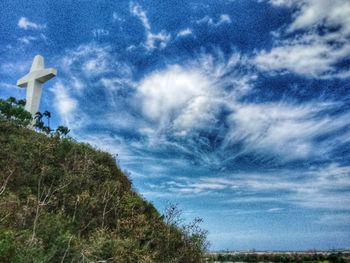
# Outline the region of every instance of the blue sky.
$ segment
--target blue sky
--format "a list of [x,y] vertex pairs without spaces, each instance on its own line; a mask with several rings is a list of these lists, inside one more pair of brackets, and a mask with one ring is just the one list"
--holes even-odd
[[26,74],[35,55],[40,54],[45,57],[46,66],[58,68],[58,76],[46,83],[42,98],[41,109],[52,112],[54,125],[65,124],[71,129],[71,136],[118,155],[121,168],[128,171],[136,189],[162,212],[168,202],[178,203],[187,221],[196,216],[204,218],[203,227],[208,230],[212,250],[227,249],[272,249],[277,250],[326,249],[350,247],[350,95],[350,2],[346,0],[302,0],[132,1],[38,1],[6,0],[0,2],[0,97],[25,98],[25,90],[15,87],[16,80]]

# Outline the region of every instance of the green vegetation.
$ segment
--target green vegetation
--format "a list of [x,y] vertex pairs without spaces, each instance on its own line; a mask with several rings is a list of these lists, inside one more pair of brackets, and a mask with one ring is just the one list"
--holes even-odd
[[[195,219],[193,223],[182,226],[179,217],[179,210],[174,206],[170,206],[164,216],[160,215],[153,205],[142,198],[133,190],[131,182],[116,164],[116,160],[109,154],[95,149],[87,144],[77,142],[66,136],[69,131],[66,127],[61,126],[54,131],[48,125],[38,124],[35,131],[25,127],[32,122],[31,116],[23,108],[25,102],[12,99],[0,100],[0,262],[126,262],[178,262],[189,263],[201,262],[206,245],[206,232],[199,228],[200,219]],[[37,117],[37,125],[43,116],[52,117],[47,113]]]

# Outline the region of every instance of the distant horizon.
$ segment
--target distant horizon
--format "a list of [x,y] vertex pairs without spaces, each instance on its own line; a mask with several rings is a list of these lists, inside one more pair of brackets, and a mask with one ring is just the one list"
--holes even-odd
[[276,253],[297,253],[299,252],[304,253],[308,253],[317,252],[315,253],[322,252],[349,252],[350,254],[350,248],[346,249],[344,248],[340,248],[338,249],[318,250],[317,249],[301,250],[253,250],[255,249],[249,250],[220,250],[216,251],[208,250],[207,253],[256,253],[254,252],[259,253],[269,252]]
[[5,0],[0,2],[0,28],[2,35],[0,42],[0,98],[25,98],[25,89],[16,86],[17,80],[29,72],[34,56],[40,53],[45,59],[45,67],[57,69],[57,76],[44,84],[40,111],[48,110],[52,115],[52,127],[62,124],[69,128],[72,137],[115,155],[122,170],[128,173],[136,190],[154,205],[162,213],[169,203],[175,203],[182,210],[184,222],[188,222],[197,217],[202,218],[212,250],[246,250],[251,248],[269,250],[307,250],[311,248],[321,250],[350,246],[350,15],[350,1],[346,0],[207,0],[161,1],[149,0],[93,1]]

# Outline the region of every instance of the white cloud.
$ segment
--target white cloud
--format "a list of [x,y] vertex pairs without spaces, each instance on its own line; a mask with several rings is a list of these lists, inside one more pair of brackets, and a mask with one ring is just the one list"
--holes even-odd
[[32,22],[28,20],[29,19],[25,17],[21,17],[18,22],[18,27],[25,30],[32,29],[42,29],[46,27],[46,25],[43,25]]
[[219,18],[218,25],[220,25],[226,23],[230,23],[232,22],[230,16],[227,14],[223,14],[221,15],[220,16],[220,20]]
[[[95,147],[96,147],[101,150],[106,151],[114,155],[117,154],[124,160],[122,161],[127,163],[130,160],[134,160],[135,158],[136,160],[135,155],[132,151],[132,148],[130,144],[124,144],[120,142],[124,139],[123,138],[116,135],[112,137],[108,133],[104,133],[98,132],[100,133],[93,133],[85,134],[82,136],[80,136],[80,140],[84,142],[88,143]],[[98,124],[99,120],[97,118],[96,121],[94,119],[94,125]]]
[[209,80],[199,72],[195,70],[184,69],[177,65],[174,65],[163,71],[154,72],[154,73],[142,80],[138,89],[139,95],[143,103],[143,111],[146,116],[154,120],[154,119],[169,118],[172,113],[182,110],[191,99],[202,96],[208,96],[211,85]]
[[178,66],[173,66],[162,72],[156,72],[144,79],[139,86],[137,96],[142,100],[142,111],[147,117],[158,122],[156,130],[166,130],[170,127],[173,127],[179,135],[186,135],[188,129],[199,127],[203,127],[211,118],[208,114],[202,112],[200,108],[196,108],[197,105],[202,108],[203,104],[199,101],[205,101],[210,93],[210,81],[203,75],[199,72],[195,71],[188,71]]
[[207,15],[206,16],[196,21],[197,24],[201,24],[206,23],[211,25],[214,24],[213,19]]
[[230,24],[232,22],[230,16],[227,14],[221,14],[218,20],[215,22],[213,18],[209,16],[206,16],[196,21],[198,25],[199,24],[203,24],[203,23],[207,24],[211,26],[217,27],[223,24]]
[[112,16],[113,22],[119,21],[117,22],[122,22],[125,20],[123,19],[119,16],[117,12],[113,12]]
[[93,31],[92,29],[92,33],[95,39],[96,38],[100,38],[106,36],[110,35],[109,34],[109,31],[105,29],[94,29]]
[[35,41],[41,41],[45,43],[49,42],[48,41],[48,38],[43,34],[41,33],[37,36],[29,36],[31,35],[25,36],[18,38],[18,41],[26,45],[28,45]]
[[200,96],[196,96],[190,99],[184,107],[179,116],[175,119],[173,124],[175,129],[179,132],[176,134],[184,136],[190,131],[192,132],[194,128],[197,129],[206,129],[216,124],[219,109],[222,103],[219,99],[211,98],[209,93],[206,95]]
[[310,0],[308,1],[304,1],[299,10],[295,19],[289,28],[289,31],[308,28],[319,25],[332,26],[336,27],[341,26],[340,30],[343,34],[348,35],[350,34],[350,2],[347,0]]
[[[221,110],[231,106],[226,105],[233,102],[234,99],[239,97],[247,92],[250,79],[235,70],[239,66],[242,61],[241,57],[236,54],[232,55],[229,59],[224,59],[220,52],[214,59],[214,56],[202,54],[194,61],[189,62],[182,65],[170,65],[162,70],[155,71],[146,76],[134,85],[136,90],[134,105],[138,106],[142,114],[149,124],[140,129],[140,132],[148,138],[151,145],[155,144],[157,145],[162,144],[162,147],[170,147],[186,154],[194,154],[199,147],[198,141],[188,142],[184,144],[175,142],[174,139],[186,140],[194,137],[201,131],[209,132],[217,129],[218,120]],[[209,162],[216,162],[215,159],[205,157],[198,153],[198,158],[203,158]],[[203,139],[202,144],[206,144],[205,139]]]
[[235,189],[235,184],[233,181],[223,178],[198,178],[195,180],[188,178],[176,178],[176,181],[167,181],[157,186],[153,187],[154,191],[164,189],[168,189],[172,194],[177,193],[189,195],[206,194],[206,195],[213,194],[216,192],[218,192],[229,189]]
[[[132,146],[138,149],[147,149],[151,151],[160,151],[166,149],[171,149],[185,155],[193,155],[202,164],[214,167],[229,164],[241,156],[252,155],[257,158],[282,162],[287,162],[311,157],[328,158],[331,151],[344,144],[344,140],[332,138],[319,141],[320,137],[326,138],[329,134],[340,131],[350,124],[349,114],[339,114],[330,118],[326,113],[337,107],[341,107],[340,103],[321,103],[316,101],[297,105],[290,102],[248,103],[240,99],[252,90],[252,82],[255,78],[251,73],[244,57],[237,53],[226,59],[219,51],[216,55],[200,54],[196,60],[179,65],[170,65],[163,69],[152,72],[136,83],[133,80],[133,70],[124,63],[120,63],[115,59],[111,59],[109,46],[81,45],[76,50],[69,50],[60,63],[69,80],[68,90],[72,97],[82,96],[84,87],[89,87],[90,91],[97,87],[106,87],[100,91],[105,97],[106,108],[119,114],[104,114],[99,119],[108,121],[114,127],[129,130],[143,137],[141,144]],[[217,146],[211,148],[209,139],[201,135],[202,132],[220,135]],[[234,145],[241,145],[234,151],[230,151]],[[90,82],[91,76],[98,79]],[[119,100],[121,93],[124,99]],[[124,113],[128,108],[128,114]]]
[[292,71],[296,73],[316,77],[332,70],[332,65],[340,57],[329,55],[333,52],[332,48],[326,45],[315,43],[301,43],[296,45],[287,45],[274,48],[269,52],[264,51],[258,54],[254,61],[257,66],[264,70],[285,70]]
[[[269,51],[262,51],[257,54],[253,61],[260,69],[268,71],[288,71],[307,76],[325,78],[334,77],[345,78],[349,76],[350,72],[348,69],[338,72],[335,67],[335,64],[347,58],[350,54],[350,44],[349,40],[350,36],[350,2],[346,0],[340,0],[332,1],[328,0],[292,1],[275,0],[270,2],[275,5],[283,5],[291,7],[297,7],[293,22],[287,28],[285,34],[288,39],[276,41],[276,46]],[[317,28],[323,27],[324,34],[317,33]],[[291,33],[298,33],[295,37],[287,37]],[[328,29],[333,28],[333,30]]]
[[84,84],[82,80],[76,77],[72,76],[71,80],[71,84],[74,89],[78,91],[79,91],[83,90],[84,86]]
[[266,211],[269,213],[274,213],[279,212],[285,210],[283,208],[275,207],[276,208],[271,208]]
[[328,134],[328,133],[345,127],[350,124],[349,114],[344,114],[333,118],[325,117],[318,117],[322,111],[328,110],[332,106],[327,104],[313,103],[301,105],[303,106],[279,103],[270,103],[266,104],[239,104],[229,118],[230,131],[227,135],[226,142],[228,145],[240,141],[245,143],[245,152],[255,152],[268,156],[269,153],[283,159],[289,160],[314,156],[321,156],[327,154],[334,146],[329,146],[319,147],[323,144],[319,143],[318,151],[315,151],[315,139],[319,136]]
[[350,215],[345,213],[340,213],[342,214],[338,214],[326,215],[322,216],[317,223],[324,225],[338,226],[342,226],[349,225],[350,223]]
[[105,88],[113,90],[119,90],[128,89],[134,86],[134,84],[130,79],[126,78],[101,78],[101,83]]
[[[199,147],[198,143],[208,144],[205,140],[190,141],[189,138],[196,137],[200,131],[213,132],[224,122],[226,126],[225,131],[220,134],[223,139],[218,147],[223,152],[238,144],[243,146],[230,155],[225,155],[224,160],[227,164],[243,155],[252,154],[259,158],[283,162],[314,157],[327,158],[330,152],[348,140],[334,142],[334,138],[321,141],[316,138],[325,138],[330,134],[341,130],[350,125],[350,118],[348,113],[339,114],[331,117],[325,113],[331,112],[334,108],[340,107],[342,103],[325,103],[316,101],[300,104],[286,102],[253,103],[241,102],[240,98],[251,91],[253,76],[237,73],[245,59],[234,53],[228,60],[215,58],[209,55],[202,55],[195,61],[182,66],[178,65],[172,65],[163,70],[153,72],[136,84],[136,100],[135,105],[139,105],[143,116],[151,123],[140,131],[149,137],[164,144],[165,139],[169,144],[173,139],[187,138],[186,144],[181,146],[178,150],[195,153],[195,149]],[[216,158],[224,158],[212,148],[208,156],[199,152],[197,157],[208,164],[222,163]],[[225,117],[220,114],[226,112]],[[160,140],[161,135],[166,137]]]
[[91,44],[84,44],[73,50],[67,50],[66,55],[61,58],[60,59],[61,68],[67,72],[71,72],[73,68],[77,70],[81,70],[81,74],[83,74],[87,77],[94,76],[113,71],[115,67],[110,58],[110,47],[107,45],[99,46],[101,45]]
[[163,31],[157,33],[153,33],[147,16],[145,11],[141,8],[141,6],[137,4],[131,3],[130,5],[131,13],[136,16],[140,19],[144,27],[146,32],[146,36],[145,47],[150,50],[157,48],[158,48],[162,49],[166,47],[171,38],[170,34],[163,30]]
[[6,72],[6,74],[13,75],[11,76],[18,77],[19,75],[23,75],[27,73],[31,65],[31,61],[27,59],[23,60],[16,60],[16,62],[6,62],[1,64],[0,67],[1,71]]
[[[312,168],[304,170],[283,170],[267,172],[245,173],[237,173],[230,175],[211,177],[188,178],[182,177],[153,186],[152,190],[154,193],[167,191],[171,194],[179,194],[188,196],[207,195],[216,195],[223,197],[224,203],[250,203],[254,204],[259,203],[273,203],[277,206],[270,208],[264,211],[272,213],[284,210],[281,206],[286,204],[313,209],[326,209],[344,211],[350,211],[348,204],[350,200],[350,195],[342,190],[349,189],[350,183],[350,167],[336,164],[330,164],[329,166],[321,167],[317,169]],[[328,177],[324,177],[324,170],[327,170]],[[323,223],[327,223],[325,218]]]
[[[216,61],[211,55],[201,55],[199,59],[182,66],[178,65],[169,66],[163,70],[154,72],[142,79],[137,86],[137,92],[136,97],[144,116],[156,123],[156,128],[146,129],[147,132],[167,133],[169,132],[174,135],[183,136],[201,129],[209,130],[215,127],[221,108],[227,107],[228,100],[232,100],[232,96],[238,96],[244,93],[248,80],[239,74],[236,76],[232,73],[234,69],[242,60],[234,54],[230,59],[226,60],[220,58]],[[226,86],[230,86],[229,91],[225,91]]]
[[269,0],[269,3],[276,6],[288,6],[288,7],[292,6],[297,3],[299,3],[302,1],[298,0]]
[[132,14],[133,14],[139,18],[147,31],[150,31],[151,29],[151,27],[147,17],[146,12],[142,9],[140,5],[132,3],[131,2],[131,6],[130,4]]
[[162,31],[160,32],[155,34],[151,32],[147,32],[147,39],[145,43],[146,47],[149,49],[153,49],[157,48],[157,46],[161,49],[165,48],[170,40],[171,36],[164,31]]
[[[328,158],[330,152],[344,142],[335,143],[333,138],[318,142],[317,137],[324,137],[331,133],[343,129],[350,124],[349,114],[339,114],[330,118],[326,113],[337,107],[342,107],[339,103],[320,103],[316,101],[299,105],[287,102],[249,103],[240,100],[243,96],[251,91],[254,78],[246,67],[246,59],[237,53],[226,59],[219,51],[216,55],[201,54],[196,60],[179,65],[170,65],[164,69],[155,71],[147,75],[137,83],[132,82],[132,68],[111,58],[109,46],[83,45],[74,50],[69,50],[60,63],[68,76],[62,93],[63,101],[67,101],[61,116],[74,116],[66,120],[71,123],[76,122],[75,111],[85,105],[78,105],[75,98],[83,94],[84,87],[94,88],[103,86],[102,92],[105,96],[105,103],[110,113],[99,115],[93,123],[103,126],[106,122],[114,129],[123,129],[142,136],[142,142],[127,142],[128,146],[139,153],[143,151],[161,151],[165,149],[171,149],[182,154],[195,156],[196,160],[208,166],[222,166],[231,162],[242,155],[248,154],[267,159],[285,162],[312,157]],[[215,134],[220,130],[220,139],[225,138],[224,142],[220,141],[218,145],[208,153],[204,150],[211,142],[204,136],[199,136],[202,131]],[[237,151],[232,151],[233,145],[242,145]],[[92,121],[85,117],[83,126]],[[91,76],[99,78],[90,84]],[[123,99],[119,100],[117,94],[123,94]],[[219,128],[224,123],[225,129]],[[113,71],[113,78],[109,75]],[[54,104],[58,109],[58,102]],[[126,138],[119,138],[122,142]],[[225,117],[220,113],[225,112]],[[122,73],[118,77],[117,72]]]
[[63,83],[60,81],[55,83],[55,85],[50,88],[50,91],[53,95],[53,106],[58,114],[61,121],[60,123],[70,128],[71,130],[71,135],[75,135],[79,133],[78,128],[82,126],[88,125],[88,119],[83,112],[78,112],[79,108],[79,104],[77,99],[73,97],[71,89],[68,85]]
[[73,98],[70,94],[68,90],[61,82],[58,82],[49,90],[53,93],[54,97],[54,105],[61,118],[64,122],[65,124],[69,124],[69,128],[70,127],[72,127],[70,124],[73,124],[74,114],[73,114],[77,108],[78,104],[77,100]]
[[342,77],[347,77],[350,72],[336,72],[334,64],[350,55],[350,44],[330,45],[326,42],[331,41],[331,39],[327,39],[323,36],[314,35],[312,36],[303,36],[295,41],[284,41],[282,45],[273,48],[268,52],[262,51],[254,58],[253,63],[263,70],[268,71],[289,71],[310,77],[320,77],[318,78],[335,76]]
[[27,45],[36,40],[37,40],[37,37],[31,36],[23,36],[25,37],[20,37],[18,40],[22,43],[27,44]]
[[[309,188],[301,186],[300,190],[290,197],[291,198],[290,202],[307,208],[314,209],[329,209],[334,210],[349,210],[348,204],[350,201],[350,197],[349,193],[329,191],[330,190],[326,188],[322,188],[323,193],[319,189],[315,189],[313,185],[311,181]],[[331,181],[328,181],[329,185],[333,185]]]
[[21,90],[22,89],[14,84],[10,84],[5,82],[0,82],[0,87],[8,89],[17,89]]
[[[80,130],[90,125],[92,121],[97,125],[105,126],[107,119],[110,127],[115,127],[129,129],[136,128],[126,124],[129,123],[136,124],[128,119],[133,116],[124,113],[125,111],[120,112],[122,108],[124,111],[129,99],[124,98],[121,103],[118,96],[119,92],[127,94],[134,84],[132,81],[132,68],[125,62],[120,62],[113,53],[110,46],[92,42],[88,44],[83,44],[73,49],[67,49],[64,54],[55,58],[58,64],[58,68],[60,72],[61,81],[54,86],[52,90],[53,95],[53,104],[61,118],[68,127],[77,129],[77,137]],[[95,93],[104,96],[103,104],[99,105],[107,111],[90,113],[94,107],[98,106],[94,97]],[[118,111],[118,116],[114,113]],[[85,103],[77,103],[81,101]]]
[[192,34],[192,30],[189,28],[185,28],[187,29],[184,29],[180,31],[179,32],[177,35],[179,37],[184,37]]

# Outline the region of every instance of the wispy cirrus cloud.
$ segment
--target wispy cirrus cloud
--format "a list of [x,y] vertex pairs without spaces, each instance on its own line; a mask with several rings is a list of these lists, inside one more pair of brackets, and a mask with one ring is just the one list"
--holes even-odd
[[[282,159],[291,160],[301,158],[326,155],[332,150],[333,145],[322,144],[317,138],[324,136],[337,130],[341,130],[349,125],[349,113],[342,114],[334,117],[325,117],[322,112],[331,112],[335,106],[337,109],[337,105],[320,102],[316,102],[306,103],[302,105],[295,105],[288,103],[279,102],[277,103],[251,104],[242,104],[238,105],[236,110],[229,116],[230,129],[225,139],[225,143],[231,144],[237,142],[243,141],[245,145],[245,151],[260,153],[266,157],[270,154],[278,156]],[[314,151],[315,145],[318,145],[318,151]]]
[[[111,45],[92,43],[82,44],[75,48],[65,50],[62,55],[56,58],[58,71],[61,77],[59,82],[56,83],[50,90],[53,96],[52,103],[63,123],[74,130],[74,136],[84,139],[79,131],[85,131],[87,137],[94,138],[94,135],[86,131],[93,125],[104,127],[107,118],[111,129],[117,127],[130,130],[134,129],[137,122],[135,118],[126,124],[132,115],[120,110],[129,107],[130,93],[133,89],[134,83],[131,76],[133,72],[132,67],[126,62],[120,61],[117,56],[113,55]],[[107,111],[91,111],[98,103],[101,110],[104,109]],[[103,97],[102,103],[96,101],[96,94]],[[122,103],[119,101],[120,97],[126,96]],[[100,139],[100,146],[104,145]],[[119,113],[117,116],[115,112]]]
[[317,223],[322,225],[339,226],[347,226],[350,221],[350,214],[348,213],[337,213],[339,214],[325,215],[321,216],[321,217]]
[[[274,102],[254,103],[241,101],[241,97],[254,90],[254,75],[245,75],[238,72],[237,66],[241,68],[244,58],[237,59],[235,54],[227,61],[214,62],[212,56],[204,56],[186,66],[173,65],[161,71],[156,71],[147,76],[136,85],[136,98],[141,106],[141,114],[150,120],[150,125],[141,131],[147,137],[156,141],[164,135],[167,141],[175,143],[186,136],[188,149],[207,147],[209,156],[195,152],[205,160],[219,158],[229,164],[240,157],[251,155],[255,158],[272,159],[278,162],[286,162],[311,158],[327,158],[331,152],[341,146],[330,142],[335,139],[331,134],[343,135],[349,123],[349,113],[334,114],[344,103],[318,100],[296,104],[287,100]],[[214,136],[216,142],[214,147],[210,140],[188,140],[197,137],[204,129],[209,136]],[[236,150],[232,152],[233,145],[241,145]],[[216,155],[226,151],[231,154]],[[319,151],[313,151],[316,146]]]
[[224,24],[230,24],[232,22],[231,19],[230,15],[226,14],[221,14],[217,20],[216,22],[212,17],[208,16],[206,16],[196,21],[197,24],[209,24],[207,25],[217,27]]
[[144,44],[147,49],[151,50],[157,48],[158,48],[162,49],[166,47],[171,38],[171,35],[165,31],[164,30],[157,33],[152,32],[151,26],[146,13],[139,4],[138,4],[131,2],[130,5],[130,9],[132,14],[138,17],[141,21],[145,29],[146,36],[146,40]]
[[31,36],[27,36],[23,37],[20,37],[18,40],[23,43],[25,44],[29,44],[34,41],[37,40],[37,37]]
[[64,55],[59,58],[59,63],[65,73],[69,74],[76,73],[82,74],[81,78],[89,79],[92,77],[102,76],[105,74],[113,72],[116,68],[117,64],[109,59],[111,52],[111,45],[101,45],[91,42],[91,43],[79,45],[77,48],[73,49],[66,50]]
[[73,129],[83,128],[89,125],[93,117],[89,117],[88,113],[85,108],[90,106],[85,103],[79,103],[82,99],[85,100],[87,93],[91,92],[94,87],[94,79],[109,73],[115,68],[112,63],[108,60],[109,52],[109,46],[90,43],[92,44],[83,44],[74,49],[69,49],[65,51],[64,55],[57,57],[59,74],[64,77],[51,88],[50,91],[53,95],[52,103],[64,124]]
[[27,18],[25,17],[21,17],[18,22],[18,27],[22,29],[27,30],[31,29],[34,30],[38,30],[46,28],[46,25],[42,24],[35,23],[31,21]]
[[21,17],[18,22],[17,25],[20,29],[22,29],[26,31],[31,30],[29,31],[34,31],[31,35],[27,35],[19,37],[18,39],[19,43],[26,45],[29,45],[35,42],[40,41],[41,41],[47,44],[48,40],[47,36],[43,33],[42,34],[43,29],[47,29],[45,24],[38,24],[31,21],[27,18],[25,17]]
[[156,192],[168,192],[169,195],[174,194],[184,195],[189,197],[193,197],[199,194],[209,196],[224,196],[227,203],[238,204],[244,204],[248,203],[255,204],[259,203],[272,204],[281,204],[278,208],[274,207],[267,209],[266,212],[283,212],[283,206],[288,205],[313,209],[323,209],[345,211],[350,211],[347,205],[350,200],[350,193],[346,192],[350,186],[350,166],[341,166],[336,163],[331,163],[323,167],[311,168],[304,170],[292,171],[288,170],[268,171],[257,173],[240,173],[228,175],[227,173],[217,177],[202,177],[196,178],[180,177],[149,188]]
[[278,6],[285,6],[289,7],[294,5],[298,3],[299,4],[300,4],[303,2],[299,0],[269,0],[268,2],[273,5]]
[[[77,106],[72,110],[83,112],[87,119],[85,127],[90,127],[93,118],[91,114],[95,116],[95,126],[105,127],[98,120],[109,120],[109,132],[123,134],[120,144],[132,141],[135,152],[145,152],[156,155],[168,151],[178,154],[180,158],[189,158],[193,161],[209,167],[227,167],[237,163],[242,158],[249,158],[256,164],[262,161],[280,164],[309,159],[313,160],[319,158],[326,160],[330,157],[332,152],[346,145],[347,140],[339,138],[346,136],[346,128],[349,124],[349,114],[346,110],[339,114],[338,109],[343,106],[343,102],[326,101],[316,98],[312,101],[300,103],[291,102],[287,98],[282,101],[254,102],[245,100],[245,96],[254,94],[256,76],[246,57],[235,52],[225,59],[219,51],[216,55],[199,53],[196,59],[182,64],[170,64],[164,68],[152,71],[139,80],[134,79],[133,68],[113,55],[110,46],[94,44],[82,45],[75,49],[67,51],[65,56],[61,56],[60,61],[66,80],[62,83],[76,100],[83,100],[87,102]],[[104,97],[104,106],[108,112],[90,112],[90,106],[94,104],[94,97],[87,99],[86,94],[97,94]],[[129,134],[127,139],[124,134]]]
[[31,35],[28,35],[21,37],[18,38],[18,41],[23,44],[28,45],[35,43],[33,42],[42,41],[44,43],[48,43],[48,39],[43,33],[39,33],[41,34],[35,36]]
[[192,29],[188,28],[186,28],[181,30],[177,33],[178,38],[179,37],[183,37],[188,36],[192,34],[193,34],[193,33]]
[[53,104],[61,119],[64,123],[64,124],[69,126],[70,127],[74,128],[79,126],[77,121],[78,121],[76,109],[78,108],[78,103],[77,99],[74,98],[68,88],[61,82],[57,82],[50,90],[52,92],[53,96]]
[[100,39],[100,38],[108,36],[110,34],[109,30],[104,29],[102,28],[98,28],[100,29],[96,29],[92,30],[92,33],[95,39]]
[[292,40],[288,40],[282,41],[282,46],[277,46],[268,52],[262,51],[256,56],[253,62],[255,64],[261,69],[267,71],[271,70],[281,72],[288,72],[288,71],[307,76],[319,78],[340,77],[348,77],[350,73],[345,71],[340,73],[334,68],[335,64],[346,58],[350,53],[350,46],[345,43],[335,46],[329,45],[327,42],[336,40],[336,36],[332,37],[329,39],[313,34],[314,35],[304,36],[298,39]]

